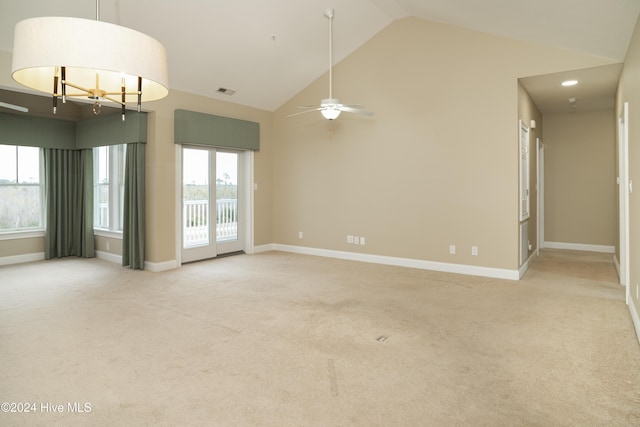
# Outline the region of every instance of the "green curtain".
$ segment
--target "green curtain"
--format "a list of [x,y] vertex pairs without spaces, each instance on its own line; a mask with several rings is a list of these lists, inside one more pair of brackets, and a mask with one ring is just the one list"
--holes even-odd
[[93,230],[93,155],[92,150],[70,150],[43,148],[45,180],[46,219],[45,240],[45,259],[56,257],[76,256],[89,258],[95,256],[95,246]]
[[128,266],[133,269],[144,269],[145,249],[145,143],[127,143],[125,174],[124,207],[123,234],[122,266]]

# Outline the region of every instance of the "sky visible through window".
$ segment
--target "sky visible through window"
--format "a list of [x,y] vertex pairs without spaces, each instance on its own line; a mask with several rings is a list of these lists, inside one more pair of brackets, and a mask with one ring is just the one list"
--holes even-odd
[[[186,149],[183,152],[183,181],[185,184],[208,185],[208,150]],[[216,152],[216,179],[231,185],[237,185],[237,153]]]
[[[29,147],[0,145],[0,182],[9,183],[16,183],[16,179],[21,183],[35,184],[39,182],[39,148],[35,147]],[[16,160],[16,153],[18,156]]]

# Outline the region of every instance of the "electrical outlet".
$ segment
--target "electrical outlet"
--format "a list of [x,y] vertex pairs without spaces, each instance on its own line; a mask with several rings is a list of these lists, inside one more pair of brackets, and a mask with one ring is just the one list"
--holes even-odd
[[354,236],[352,235],[347,235],[347,243],[352,244],[354,243]]
[[478,256],[478,247],[476,246],[472,246],[471,251],[472,256]]
[[354,243],[355,245],[359,245],[360,243],[360,238],[358,236],[354,236]]
[[299,231],[298,236],[299,239],[303,239],[303,232],[301,231]]
[[450,245],[449,248],[449,252],[450,254],[454,254],[456,253],[456,249],[455,245]]
[[365,245],[365,238],[366,237],[362,236],[360,238],[360,245]]

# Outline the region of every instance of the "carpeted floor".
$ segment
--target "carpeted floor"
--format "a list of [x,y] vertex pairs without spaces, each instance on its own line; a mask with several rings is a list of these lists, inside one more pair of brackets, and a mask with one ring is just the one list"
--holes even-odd
[[539,257],[521,281],[499,280],[275,252],[229,257],[186,265],[179,270],[162,273],[133,271],[103,261],[72,258],[0,267],[0,394],[2,426],[65,425],[117,426],[121,425],[240,426],[636,426],[640,425],[640,349],[610,255],[547,250]]

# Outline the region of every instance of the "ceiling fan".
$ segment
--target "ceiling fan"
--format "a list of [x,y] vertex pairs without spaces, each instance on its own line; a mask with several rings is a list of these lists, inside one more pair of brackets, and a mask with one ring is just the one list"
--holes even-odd
[[333,98],[332,87],[332,67],[333,63],[332,56],[332,23],[334,15],[334,9],[329,8],[325,10],[324,15],[329,21],[329,97],[326,99],[322,99],[320,105],[312,106],[302,106],[299,108],[305,108],[305,111],[300,112],[289,115],[286,117],[292,117],[314,111],[320,111],[324,118],[328,120],[332,120],[337,119],[341,112],[345,112],[354,113],[367,116],[371,116],[375,113],[364,110],[364,106],[352,104],[341,104],[338,98]]
[[6,108],[22,112],[26,113],[29,111],[28,108],[21,106],[16,105],[3,102],[0,101],[0,107]]

